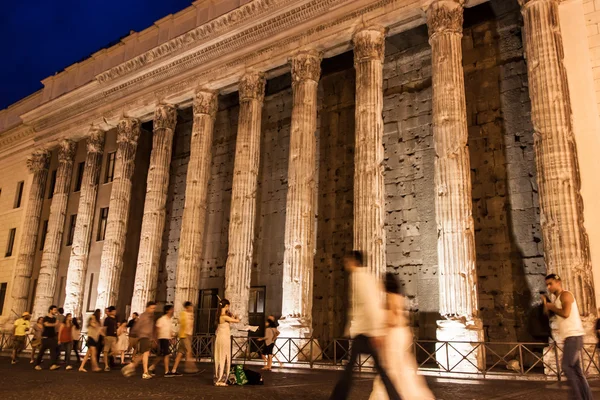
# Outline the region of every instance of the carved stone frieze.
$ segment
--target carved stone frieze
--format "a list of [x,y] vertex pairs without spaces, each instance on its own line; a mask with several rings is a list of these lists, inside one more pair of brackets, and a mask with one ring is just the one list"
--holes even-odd
[[31,173],[35,173],[41,170],[45,169],[47,170],[49,166],[50,154],[48,150],[44,149],[40,149],[33,152],[27,159],[27,168]]
[[463,8],[464,0],[434,0],[427,9],[427,21],[430,37],[438,33],[454,33],[462,35],[463,29]]
[[217,94],[213,91],[208,90],[201,88],[196,90],[193,102],[193,109],[194,115],[203,114],[209,115],[213,118],[215,117],[218,106],[218,99]]
[[308,80],[319,81],[321,70],[321,64],[322,56],[316,51],[309,51],[305,52],[301,52],[290,59],[292,80],[294,84],[304,80]]
[[159,105],[156,109],[154,115],[153,123],[154,125],[154,129],[174,129],[177,122],[177,111],[175,106],[171,105]]
[[379,60],[383,61],[384,53],[385,31],[383,27],[367,27],[369,28],[362,29],[356,32],[353,38],[355,63],[365,60]]
[[251,72],[244,75],[241,79],[239,83],[239,95],[240,101],[251,99],[255,99],[262,102],[264,98],[265,88],[266,82],[264,73],[260,72]]

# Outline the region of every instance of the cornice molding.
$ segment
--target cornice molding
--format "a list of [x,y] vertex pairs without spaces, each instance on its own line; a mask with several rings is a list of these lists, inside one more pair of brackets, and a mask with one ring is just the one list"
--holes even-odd
[[260,17],[270,11],[276,8],[284,5],[293,3],[295,0],[253,0],[251,2],[229,12],[160,45],[136,57],[95,76],[100,83],[104,83],[133,72],[153,62],[164,58],[176,52],[194,47],[199,42],[215,37],[222,33],[246,22]]

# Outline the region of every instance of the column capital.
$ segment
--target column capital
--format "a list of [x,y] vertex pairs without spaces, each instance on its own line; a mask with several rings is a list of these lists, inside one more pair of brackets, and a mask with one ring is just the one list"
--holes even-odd
[[292,80],[293,84],[303,80],[308,80],[319,81],[321,70],[321,62],[322,58],[319,52],[312,50],[304,51],[297,54],[290,58]]
[[265,92],[265,88],[266,82],[264,73],[260,72],[248,72],[243,75],[239,83],[239,95],[240,101],[245,100],[250,100],[255,99],[263,102]]
[[97,127],[92,127],[90,130],[89,135],[86,142],[86,148],[88,153],[95,153],[102,154],[104,146],[105,132]]
[[76,148],[76,142],[68,139],[60,141],[58,145],[58,157],[59,163],[72,163],[75,154]]
[[464,0],[434,0],[427,8],[427,22],[430,37],[439,33],[453,33],[462,35],[463,29],[463,8]]
[[177,110],[175,106],[167,104],[159,104],[155,110],[153,122],[153,126],[154,130],[159,129],[169,129],[173,130],[175,128],[177,121]]
[[141,124],[139,120],[134,118],[127,118],[120,120],[117,126],[117,143],[124,142],[130,142],[137,143],[140,133]]
[[365,60],[378,60],[383,61],[384,56],[385,32],[384,28],[377,26],[371,26],[360,29],[353,35],[354,53],[354,62],[356,63]]
[[206,89],[200,88],[196,90],[193,102],[193,111],[194,115],[201,114],[207,114],[213,118],[215,117],[218,105],[218,98],[216,93]]
[[28,157],[26,162],[28,170],[32,173],[38,172],[42,170],[47,170],[49,167],[50,156],[50,152],[46,149],[40,149],[35,151]]

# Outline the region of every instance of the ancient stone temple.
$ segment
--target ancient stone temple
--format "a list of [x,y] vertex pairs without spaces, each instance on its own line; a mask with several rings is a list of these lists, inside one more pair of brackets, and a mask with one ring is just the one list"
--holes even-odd
[[544,274],[556,271],[573,292],[588,326],[595,319],[600,268],[600,182],[596,175],[600,168],[600,6],[590,0],[200,0],[180,12],[169,16],[43,81],[43,89],[0,112],[0,324],[27,310],[40,316],[51,303],[82,317],[113,304],[123,317],[152,300],[181,307],[188,299],[197,306],[196,334],[210,334],[218,297],[227,297],[245,322],[262,326],[267,315],[280,317],[287,335],[328,341],[343,335],[348,282],[341,268],[341,255],[352,249],[364,250],[371,274],[395,273],[410,301],[411,321],[417,338],[444,341],[529,341],[526,315],[544,289]]

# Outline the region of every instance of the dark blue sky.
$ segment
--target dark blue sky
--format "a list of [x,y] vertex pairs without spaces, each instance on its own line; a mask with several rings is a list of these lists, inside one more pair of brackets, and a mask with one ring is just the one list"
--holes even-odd
[[138,32],[152,25],[154,21],[189,6],[193,0],[3,0],[0,15],[0,37],[3,42],[5,51],[0,64],[0,110],[42,88],[41,80],[90,55],[133,30]]

